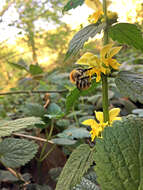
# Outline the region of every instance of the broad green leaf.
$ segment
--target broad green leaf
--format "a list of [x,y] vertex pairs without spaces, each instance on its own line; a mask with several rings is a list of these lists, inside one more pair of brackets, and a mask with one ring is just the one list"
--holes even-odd
[[78,141],[74,140],[73,140],[65,138],[53,138],[55,139],[50,139],[55,143],[53,144],[64,145],[72,145],[76,143]]
[[38,145],[32,141],[29,141],[25,139],[5,138],[0,144],[0,162],[1,162],[8,167],[15,168],[19,167],[24,165],[32,159],[35,155],[37,153]]
[[111,38],[115,41],[116,40],[120,43],[129,45],[136,48],[137,49],[141,49],[139,50],[143,51],[143,38],[141,30],[139,30],[139,29],[135,24],[123,23],[119,23],[117,24],[112,26],[109,30],[109,34]]
[[105,27],[106,26],[105,23],[100,24],[98,23],[94,24],[91,24],[82,29],[74,35],[74,36],[71,41],[70,41],[68,50],[65,56],[65,61],[70,57],[76,55],[83,46],[86,41],[88,41],[89,37],[94,37],[96,34],[101,32]]
[[27,117],[25,118],[19,119],[8,121],[2,120],[0,124],[0,137],[9,136],[14,132],[27,128],[29,127],[27,126],[36,125],[34,124],[44,123],[39,119],[41,118],[33,117]]
[[82,5],[84,2],[84,0],[69,0],[68,2],[64,7],[62,12],[65,13],[63,12],[68,11],[72,9]]
[[81,138],[87,138],[91,135],[90,134],[86,129],[87,128],[81,128],[83,127],[77,128],[78,127],[73,127],[68,129],[67,129],[63,131],[63,132],[58,134],[57,136],[62,137],[67,137],[68,138],[69,137],[73,139],[76,138],[76,139]]
[[50,119],[54,118],[58,118],[63,117],[64,114],[61,109],[57,104],[53,103],[52,103],[48,106],[47,110],[47,114],[43,115],[46,117],[50,118]]
[[72,153],[69,158],[60,175],[56,188],[56,190],[69,190],[74,186],[79,183],[81,179],[85,172],[89,169],[93,162],[93,149],[90,148],[89,145],[85,144],[81,144],[83,145],[78,146]]
[[24,112],[26,116],[32,116],[39,117],[43,117],[45,113],[46,115],[47,111],[48,110],[44,109],[44,107],[37,103],[30,103],[25,105],[24,104],[23,111]]
[[38,65],[33,65],[31,64],[29,68],[29,73],[30,71],[31,75],[38,75],[43,73],[43,69]]
[[84,96],[89,95],[89,94],[94,92],[95,90],[96,92],[96,88],[98,84],[97,84],[95,80],[93,80],[91,86],[91,87],[86,90],[81,90],[81,91],[76,88],[71,91],[70,92],[67,96],[66,101],[66,110],[67,112],[71,109],[75,102],[77,102],[80,96]]
[[143,118],[141,118],[130,115],[122,119],[122,121],[118,121],[114,122],[112,127],[105,128],[102,134],[104,138],[96,139],[96,151],[94,155],[94,159],[96,163],[95,169],[97,176],[97,180],[100,185],[102,190],[106,190],[108,189],[113,190],[117,189],[118,190],[124,190],[122,189],[131,190],[143,190]]
[[143,75],[137,74],[132,72],[126,71],[122,71],[120,72],[119,72],[115,80],[116,85],[117,87],[123,95],[130,98],[134,101],[138,101],[142,103],[143,103]]

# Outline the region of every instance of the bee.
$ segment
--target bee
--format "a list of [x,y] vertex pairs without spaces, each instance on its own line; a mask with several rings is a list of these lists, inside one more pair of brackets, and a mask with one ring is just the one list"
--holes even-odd
[[90,69],[85,69],[77,68],[79,69],[74,69],[70,74],[70,80],[73,84],[77,84],[76,85],[79,90],[85,90],[89,88],[91,84],[91,80],[89,76],[87,75],[87,71],[91,69],[89,68]]

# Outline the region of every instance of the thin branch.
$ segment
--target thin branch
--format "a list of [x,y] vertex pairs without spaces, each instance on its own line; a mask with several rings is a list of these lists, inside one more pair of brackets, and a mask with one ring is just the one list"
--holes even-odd
[[28,135],[17,133],[13,133],[14,136],[17,136],[26,138],[36,140],[43,142],[47,142],[53,144],[54,144],[54,142],[50,140],[47,141],[46,139],[38,137]]
[[18,91],[8,92],[4,92],[0,93],[0,96],[5,95],[18,94],[25,94],[38,93],[61,93],[68,92],[68,90],[52,90],[50,91],[51,90],[47,91],[40,90],[42,91],[38,90],[28,90],[26,91]]

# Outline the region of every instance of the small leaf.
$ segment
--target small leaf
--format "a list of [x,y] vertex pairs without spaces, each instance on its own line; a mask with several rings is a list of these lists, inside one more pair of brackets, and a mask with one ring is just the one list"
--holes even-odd
[[29,141],[25,139],[5,138],[0,144],[0,161],[5,165],[8,167],[15,168],[25,165],[28,162],[34,157],[37,151],[38,147],[39,146],[35,143],[31,141]]
[[94,37],[96,34],[101,32],[105,27],[106,26],[105,23],[100,24],[98,23],[94,24],[91,24],[82,29],[74,35],[74,36],[71,41],[70,41],[68,50],[65,56],[65,61],[70,57],[76,55],[83,46],[86,41],[88,41],[89,37]]
[[97,139],[96,142],[96,151],[94,157],[96,164],[95,169],[97,176],[97,180],[100,185],[102,190],[108,190],[106,189],[115,190],[124,190],[122,189],[131,190],[142,190],[143,188],[143,131],[143,119],[129,115],[131,116],[123,117],[122,121],[118,121],[114,122],[112,127],[106,127],[102,134],[103,138]]
[[63,131],[63,132],[58,134],[57,136],[59,136],[59,137],[63,135],[63,136],[68,138],[69,137],[73,139],[75,138],[79,139],[77,138],[86,138],[87,136],[87,139],[90,135],[90,134],[86,129],[86,128],[79,127],[81,128],[79,128],[74,127],[67,129]]
[[129,45],[136,48],[137,49],[141,49],[139,50],[143,51],[143,39],[141,30],[139,30],[139,29],[135,24],[123,23],[119,23],[114,25],[109,29],[109,34],[111,38],[115,41],[116,40],[120,43]]
[[90,88],[89,88],[86,90],[81,90],[81,91],[76,88],[71,91],[70,92],[67,96],[66,101],[66,111],[68,112],[72,107],[77,100],[78,102],[78,100],[80,96],[84,96],[88,95],[93,92],[96,91],[96,88],[98,84],[97,85],[96,80],[93,80],[91,85]]
[[139,102],[143,103],[143,75],[137,74],[132,72],[126,71],[123,71],[119,72],[115,80],[116,85],[117,87],[124,96],[131,98],[131,100],[135,101],[139,101]]
[[76,143],[78,141],[74,140],[73,140],[65,138],[53,138],[55,139],[51,139],[55,144],[62,145],[72,145]]
[[46,115],[47,112],[45,108],[44,110],[44,107],[37,103],[30,103],[25,105],[24,104],[23,112],[24,112],[26,116],[32,116],[39,117],[43,117],[45,113]]
[[24,129],[31,125],[33,125],[39,123],[44,123],[39,119],[41,118],[33,117],[25,117],[27,118],[18,119],[10,121],[8,121],[2,120],[0,126],[0,137],[8,136],[12,134],[14,132],[18,131],[22,129]]
[[38,65],[33,65],[31,64],[29,68],[29,73],[30,71],[31,75],[38,75],[42,73],[43,73],[43,69]]
[[84,2],[84,0],[69,0],[68,2],[64,7],[62,12],[65,13],[63,12],[68,11],[72,9],[82,5]]
[[68,190],[70,189],[78,183],[79,183],[81,179],[84,174],[90,167],[93,162],[93,149],[90,149],[89,145],[85,144],[81,144],[83,145],[78,146],[72,153],[69,158],[64,167],[59,178],[56,188],[56,190]]
[[64,114],[61,109],[57,104],[53,103],[51,103],[48,107],[47,112],[48,113],[43,116],[47,117],[51,119],[54,118],[58,118],[63,117]]

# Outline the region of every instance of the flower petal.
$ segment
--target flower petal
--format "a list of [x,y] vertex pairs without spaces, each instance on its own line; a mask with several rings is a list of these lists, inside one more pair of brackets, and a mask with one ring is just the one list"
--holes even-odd
[[109,57],[111,58],[112,57],[116,54],[121,50],[122,46],[118,46],[120,47],[115,47],[111,48],[110,54]]
[[113,69],[118,70],[120,65],[117,61],[116,59],[110,59],[109,62],[109,64]]
[[105,59],[107,54],[109,53],[111,48],[112,48],[113,44],[113,43],[109,44],[108,44],[103,47],[100,52],[100,57],[103,59]]
[[95,110],[96,119],[101,123],[105,122],[104,121],[103,114],[103,112],[96,112]]
[[101,79],[101,72],[97,70],[96,73],[97,77],[96,75],[96,82],[99,82]]
[[113,120],[119,115],[120,111],[120,109],[118,108],[114,108],[110,110],[109,113],[110,122],[111,124]]
[[95,11],[100,10],[102,10],[102,5],[100,1],[98,0],[94,1],[90,0],[85,0],[85,4],[89,7],[95,10]]
[[92,126],[97,124],[98,123],[94,120],[92,119],[88,119],[82,122],[83,125],[87,125]]

